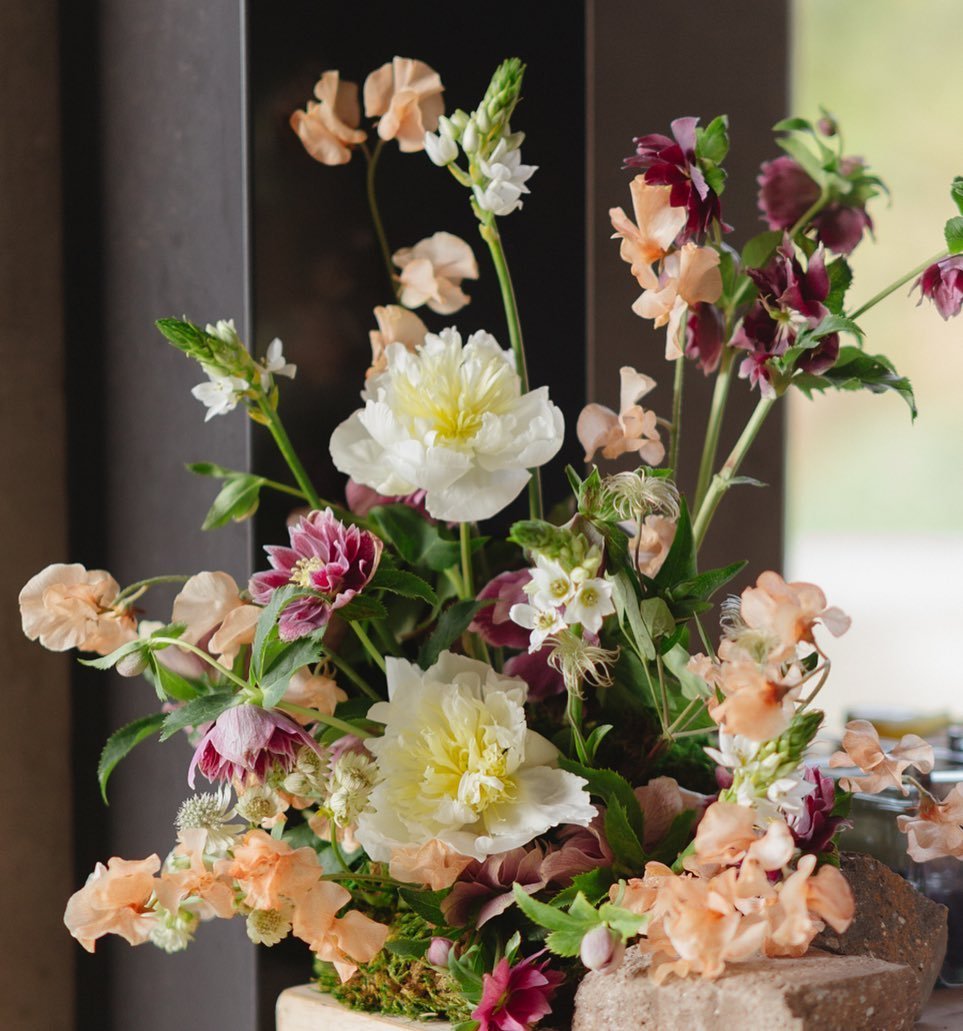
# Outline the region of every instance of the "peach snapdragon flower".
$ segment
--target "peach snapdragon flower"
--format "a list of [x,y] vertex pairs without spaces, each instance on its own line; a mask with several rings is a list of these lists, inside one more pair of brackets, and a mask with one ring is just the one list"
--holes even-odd
[[934,768],[934,750],[924,739],[914,734],[904,735],[896,746],[887,753],[883,748],[876,728],[866,719],[847,722],[842,741],[842,749],[831,756],[829,764],[833,768],[856,766],[866,775],[861,777],[844,777],[839,780],[845,790],[876,794],[888,788],[896,788],[907,796],[909,790],[903,783],[903,772],[912,765],[923,773],[929,773]]
[[159,857],[155,854],[143,860],[128,861],[113,856],[106,867],[99,862],[83,887],[68,900],[64,917],[64,922],[72,936],[76,938],[87,952],[95,952],[95,940],[109,933],[121,936],[133,946],[146,942],[157,918],[149,907],[156,882],[154,876],[161,866]]
[[234,916],[234,892],[232,882],[216,871],[205,862],[204,853],[207,831],[202,828],[193,828],[179,832],[180,844],[174,849],[174,856],[186,859],[189,865],[164,869],[154,889],[158,903],[170,913],[176,913],[188,898],[192,900],[190,907],[203,921],[214,917],[228,919]]
[[395,56],[393,60],[370,73],[364,84],[364,100],[365,114],[369,117],[379,117],[377,128],[379,137],[385,141],[396,139],[402,152],[415,152],[423,150],[425,133],[437,129],[439,117],[444,113],[443,86],[439,75],[424,62]]
[[288,902],[296,904],[321,878],[322,872],[316,852],[308,846],[294,849],[284,841],[273,838],[263,830],[253,829],[245,835],[241,844],[235,846],[233,859],[221,861],[215,867],[218,874],[234,878],[244,895],[243,902],[254,909],[273,910],[281,909]]
[[422,845],[395,848],[392,852],[389,867],[390,874],[394,879],[408,883],[424,884],[434,891],[450,887],[473,861],[471,857],[464,856],[439,839],[432,839]]
[[19,601],[23,632],[31,640],[39,640],[42,646],[53,651],[76,649],[106,655],[136,636],[136,620],[126,605],[114,608],[120,589],[118,583],[109,573],[101,570],[88,570],[80,563],[68,564],[57,563],[48,566],[30,579],[20,592]]
[[642,461],[654,466],[660,463],[665,455],[665,447],[661,442],[655,413],[644,409],[637,403],[657,385],[650,376],[639,373],[632,367],[625,366],[620,369],[620,410],[618,414],[607,407],[596,403],[586,404],[579,416],[577,424],[577,436],[585,451],[585,461],[590,462],[600,448],[605,459],[614,459],[628,452],[637,452]]
[[367,133],[358,128],[361,117],[357,83],[341,82],[338,70],[324,71],[313,89],[318,102],[309,101],[306,110],[298,110],[292,113],[289,123],[311,157],[325,165],[341,165],[351,160],[353,148],[366,141]]
[[423,321],[413,312],[399,305],[375,306],[374,313],[379,329],[369,331],[372,354],[371,364],[365,375],[367,379],[387,370],[387,349],[390,344],[397,342],[403,344],[407,351],[414,353],[417,347],[422,344],[428,331]]
[[665,256],[686,221],[685,208],[670,206],[671,187],[646,184],[644,175],[637,175],[630,184],[635,220],[630,220],[621,207],[610,209],[609,214],[614,233],[612,239],[621,239],[620,257],[631,266],[631,271],[643,288],[654,290],[658,288],[658,278],[651,266]]
[[901,832],[908,835],[907,852],[913,860],[920,863],[943,857],[963,858],[963,785],[957,783],[941,803],[927,793],[920,792],[919,812],[914,816],[897,816],[897,824]]
[[710,698],[708,709],[713,720],[730,734],[743,736],[754,741],[765,741],[776,737],[787,729],[795,712],[795,704],[802,686],[789,680],[781,679],[771,667],[761,668],[751,661],[723,662],[719,669],[717,685],[725,696],[722,703]]
[[436,232],[432,236],[420,241],[412,247],[399,249],[392,257],[392,261],[402,271],[399,278],[401,289],[400,302],[408,308],[416,308],[424,304],[431,310],[439,314],[452,314],[470,303],[470,297],[460,288],[464,279],[477,279],[479,274],[477,262],[469,243],[448,232]]
[[653,319],[655,328],[668,325],[665,357],[670,360],[681,358],[683,353],[679,337],[686,311],[700,302],[714,303],[722,294],[722,281],[719,266],[720,258],[718,252],[710,247],[700,247],[691,242],[665,257],[662,273],[657,284],[645,290],[633,305],[632,310],[642,318]]

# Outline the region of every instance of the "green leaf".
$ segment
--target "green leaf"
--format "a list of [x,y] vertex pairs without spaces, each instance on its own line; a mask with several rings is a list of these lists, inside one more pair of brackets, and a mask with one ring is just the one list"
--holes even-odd
[[660,598],[651,598],[643,601],[638,605],[641,618],[650,637],[654,642],[675,632],[676,622],[664,600]]
[[450,888],[437,891],[420,891],[409,888],[401,888],[398,893],[411,909],[428,922],[435,926],[446,926],[446,921],[441,908],[441,902],[448,896]]
[[265,648],[272,631],[276,629],[277,622],[285,606],[304,592],[296,585],[290,584],[275,591],[259,617],[252,646],[251,659],[251,670],[255,680],[259,679],[262,672],[265,656]]
[[641,871],[644,866],[646,857],[641,842],[641,836],[635,832],[629,823],[626,808],[615,798],[607,805],[604,822],[605,835],[617,862],[632,874]]
[[953,201],[963,216],[963,176],[956,176],[952,181],[950,193]]
[[813,126],[808,120],[798,117],[788,117],[779,121],[772,127],[774,132],[804,132],[813,133]]
[[747,268],[760,268],[764,267],[783,239],[783,232],[778,230],[762,232],[751,238],[744,246],[742,252],[742,265]]
[[442,612],[434,630],[419,652],[418,662],[422,669],[428,669],[436,662],[441,652],[449,648],[466,630],[477,612],[482,608],[493,603],[494,599],[488,601],[462,600],[455,602]]
[[264,478],[244,473],[238,473],[229,476],[224,486],[217,495],[202,524],[202,530],[210,530],[222,527],[231,521],[239,522],[251,517],[258,508],[260,491],[265,482]]
[[410,960],[418,960],[423,958],[432,939],[413,940],[409,939],[395,939],[385,942],[385,949],[393,955]]
[[119,660],[138,651],[147,651],[148,647],[146,639],[137,639],[125,643],[107,655],[92,659],[79,659],[80,664],[86,666],[100,670],[107,670],[113,668]]
[[952,217],[947,221],[944,228],[944,234],[947,246],[951,254],[955,254],[963,252],[963,215]]
[[791,157],[795,159],[807,174],[821,187],[826,183],[827,177],[826,172],[820,160],[806,144],[803,140],[796,136],[788,136],[777,140],[777,144]]
[[192,349],[205,345],[206,335],[201,329],[189,321],[172,318],[161,318],[154,323],[166,339],[180,349]]
[[841,257],[829,263],[826,267],[830,283],[830,290],[825,303],[830,312],[838,314],[842,312],[846,293],[852,281],[853,275],[848,262]]
[[691,701],[697,698],[707,698],[711,692],[705,681],[686,667],[691,656],[681,645],[677,644],[663,656],[663,662],[679,683],[683,697]]
[[166,697],[172,698],[178,701],[189,701],[203,693],[203,688],[187,679],[161,663],[154,654],[148,654],[149,667],[155,679],[155,685],[162,700]]
[[607,925],[624,939],[628,939],[636,936],[648,925],[650,914],[639,914],[607,902],[599,908],[599,916]]
[[377,599],[365,593],[357,595],[345,605],[337,610],[337,616],[346,621],[355,621],[387,618],[388,611],[384,604]]
[[671,866],[688,844],[692,835],[692,828],[698,814],[695,809],[686,809],[676,815],[671,824],[666,834],[650,853],[650,859]]
[[575,876],[570,885],[553,897],[550,904],[558,909],[570,904],[579,893],[583,894],[590,903],[596,904],[603,899],[607,899],[610,886],[615,882],[616,878],[610,867],[600,867]]
[[286,691],[292,675],[300,669],[318,661],[324,653],[322,641],[326,627],[297,640],[272,657],[261,677],[259,685],[263,693],[263,704],[265,708],[273,708],[278,704]]
[[667,556],[654,581],[660,589],[666,590],[683,581],[692,579],[697,575],[696,552],[689,513],[684,497],[680,502],[680,514],[675,535]]
[[718,165],[723,161],[729,151],[728,118],[725,114],[715,117],[705,128],[696,128],[696,154],[700,159],[704,159]]
[[[378,534],[392,544],[404,561],[409,565],[426,567],[439,572],[456,565],[460,560],[460,545],[458,541],[443,536],[440,527],[428,521],[426,517],[406,505],[392,504],[373,508],[368,517],[375,523]],[[473,552],[483,545],[484,538],[475,538],[472,543]]]
[[690,579],[679,582],[668,592],[673,600],[678,600],[686,598],[696,598],[700,600],[707,600],[720,588],[737,576],[748,563],[743,560],[727,566],[706,571]]
[[218,716],[235,702],[236,696],[233,691],[224,689],[192,700],[167,715],[163,722],[160,738],[163,742],[185,727],[195,727],[216,720]]
[[609,723],[595,727],[585,742],[586,750],[590,758],[594,759],[598,749],[604,738],[614,728]]
[[537,925],[551,931],[561,932],[577,930],[581,934],[599,921],[595,912],[596,919],[591,923],[584,919],[532,898],[517,882],[513,887],[513,892],[517,905],[527,918]]
[[818,375],[797,373],[790,382],[809,397],[815,391],[823,391],[831,388],[839,390],[855,390],[866,389],[876,394],[890,390],[899,394],[909,407],[913,420],[917,414],[915,399],[910,381],[897,373],[889,359],[882,355],[872,356],[855,347],[842,347],[836,363],[832,368]]
[[111,773],[120,761],[138,744],[158,731],[166,718],[165,713],[153,713],[140,718],[117,730],[108,739],[100,755],[97,774],[103,801],[107,804],[106,786]]
[[432,607],[438,604],[438,597],[432,587],[422,578],[412,573],[400,570],[386,568],[381,566],[368,587],[377,588],[406,597],[423,600]]
[[631,828],[640,841],[644,835],[644,817],[632,787],[624,777],[612,770],[586,767],[560,756],[558,765],[563,769],[585,779],[588,783],[590,793],[602,799],[608,808],[616,803],[620,804]]
[[223,479],[238,475],[246,475],[237,470],[232,470],[214,463],[208,462],[199,462],[197,463],[186,463],[186,468],[191,472],[197,475],[214,478]]
[[640,657],[645,660],[655,659],[656,648],[641,616],[638,599],[631,580],[625,570],[620,570],[613,579],[613,601],[620,624]]

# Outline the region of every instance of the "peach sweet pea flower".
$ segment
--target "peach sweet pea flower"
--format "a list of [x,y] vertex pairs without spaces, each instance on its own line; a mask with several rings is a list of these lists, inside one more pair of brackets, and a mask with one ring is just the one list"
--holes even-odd
[[401,271],[400,279],[401,289],[400,302],[408,308],[416,308],[424,304],[431,310],[439,314],[452,314],[470,303],[470,297],[460,289],[463,279],[477,279],[479,275],[477,262],[469,244],[455,235],[445,232],[436,232],[432,236],[420,241],[412,247],[399,249],[392,257],[392,261]]
[[621,384],[620,395],[620,411],[618,415],[608,407],[596,403],[586,404],[579,416],[577,424],[577,436],[585,451],[585,461],[589,462],[601,447],[603,458],[614,459],[628,452],[637,452],[642,461],[654,466],[660,463],[665,455],[665,448],[661,442],[654,412],[645,410],[637,403],[657,385],[654,380],[631,367],[625,366],[620,369]]
[[840,934],[851,924],[855,911],[855,902],[849,885],[840,871],[831,865],[823,865],[816,875],[811,876],[817,860],[811,853],[801,857],[795,871],[779,885],[777,902],[766,910],[769,931],[764,948],[765,954],[771,956],[802,956],[807,950],[812,940],[828,923]]
[[96,940],[108,933],[117,934],[133,945],[139,945],[147,940],[156,918],[153,912],[147,908],[155,886],[154,874],[160,869],[160,858],[155,854],[143,860],[129,861],[115,857],[110,859],[106,867],[99,862],[83,887],[68,900],[63,920],[70,932],[88,952],[94,953]]
[[261,607],[249,604],[242,604],[228,612],[215,633],[211,636],[208,646],[210,652],[219,658],[222,663],[231,667],[241,647],[252,644],[255,636],[257,623],[263,611]]
[[[312,674],[309,667],[303,667],[292,675],[282,701],[314,710],[324,715],[333,715],[337,704],[346,701],[348,696],[337,684],[335,680],[329,676]],[[303,725],[313,722],[308,716],[290,713],[293,718]]]
[[428,331],[426,326],[418,316],[406,308],[399,305],[375,306],[374,313],[379,329],[369,331],[372,354],[371,364],[365,375],[367,379],[374,375],[384,372],[387,368],[387,349],[390,343],[401,342],[408,351],[413,353],[423,342]]
[[832,768],[857,766],[866,776],[860,777],[844,777],[839,781],[845,790],[874,794],[889,788],[896,788],[906,796],[909,792],[902,779],[904,771],[914,765],[921,773],[929,773],[934,767],[934,750],[924,739],[914,734],[904,735],[896,746],[889,752],[884,751],[877,731],[869,721],[855,720],[847,723],[842,741],[842,749],[831,756],[829,763]]
[[751,845],[755,843],[758,836],[755,826],[755,813],[752,808],[729,802],[717,801],[708,807],[699,825],[694,840],[694,858],[701,864],[707,865],[711,864],[732,865],[743,859]]
[[174,850],[175,856],[187,857],[190,865],[185,868],[165,869],[154,889],[159,904],[170,913],[176,913],[188,898],[199,899],[191,905],[203,921],[215,917],[228,919],[234,916],[234,890],[230,881],[210,868],[205,862],[203,852],[208,832],[203,828],[191,828],[180,832],[181,843]]
[[215,868],[219,875],[226,875],[236,880],[244,895],[244,903],[252,908],[265,910],[280,909],[287,901],[296,904],[320,880],[322,873],[315,850],[309,847],[294,849],[287,843],[273,838],[262,830],[256,829],[248,832],[240,845],[235,846],[233,860],[220,861]]
[[730,734],[741,735],[755,741],[766,741],[779,735],[789,726],[795,711],[795,703],[800,691],[800,686],[776,678],[771,670],[760,669],[755,663],[748,661],[734,661],[722,665],[719,671],[719,687],[726,697],[721,703],[710,699],[709,709],[712,719]]
[[643,575],[653,578],[657,575],[671,547],[675,536],[677,525],[675,521],[660,515],[653,514],[646,517],[644,522],[630,539],[628,547],[630,555],[634,558],[638,569]]
[[679,343],[679,334],[687,308],[702,302],[713,303],[721,296],[722,281],[719,269],[719,253],[710,247],[699,247],[690,241],[680,250],[668,255],[664,262],[662,274],[656,286],[645,290],[633,305],[632,310],[642,318],[653,319],[655,328],[668,324],[665,357],[673,360],[684,356]]
[[210,572],[204,571],[194,575],[187,580],[174,600],[172,610],[172,623],[185,624],[186,628],[180,639],[191,644],[196,644],[222,623],[229,613],[243,604],[236,582],[229,574],[222,572]]
[[779,662],[791,656],[799,642],[813,642],[813,625],[821,621],[834,636],[839,637],[848,630],[851,620],[838,607],[828,608],[823,591],[815,585],[802,582],[787,583],[776,571],[765,571],[757,579],[755,587],[748,588],[742,593],[740,609],[743,620],[752,629],[769,631],[778,639],[783,647],[770,656],[772,661]]
[[423,150],[426,131],[435,131],[440,116],[444,113],[443,87],[439,74],[421,61],[395,56],[392,62],[383,65],[368,76],[364,84],[364,100],[365,114],[369,117],[380,117],[377,128],[379,137],[383,140],[397,139],[401,152],[415,152]]
[[957,784],[940,803],[927,793],[921,793],[918,814],[911,816],[897,816],[897,823],[900,831],[908,836],[907,852],[914,861],[921,863],[944,857],[963,858],[963,785]]
[[19,601],[23,632],[31,640],[39,640],[42,646],[53,651],[76,649],[106,655],[136,636],[136,622],[129,610],[113,608],[120,589],[115,579],[107,572],[100,570],[88,570],[80,563],[66,564],[51,564],[30,579],[20,592]]
[[646,184],[644,175],[637,175],[630,184],[635,220],[634,224],[621,207],[610,209],[609,214],[614,233],[612,239],[621,239],[620,257],[631,266],[631,271],[643,288],[658,290],[658,278],[652,268],[653,264],[664,257],[687,220],[685,208],[670,206],[671,187]]
[[289,123],[311,157],[325,165],[341,165],[351,160],[352,148],[366,141],[367,133],[358,128],[361,116],[356,83],[340,81],[339,72],[335,70],[324,71],[314,88],[318,103],[308,101],[306,111],[296,110],[290,117]]
[[350,901],[351,896],[347,890],[331,881],[319,881],[296,903],[293,920],[293,933],[306,942],[319,959],[333,964],[342,982],[347,981],[356,971],[358,964],[370,962],[384,945],[389,928],[354,910],[348,912],[341,919],[336,916],[337,912]]
[[392,851],[389,867],[390,874],[394,879],[408,883],[425,884],[434,892],[451,886],[468,865],[472,864],[472,858],[462,855],[443,842],[437,839],[432,839],[422,845],[396,848]]

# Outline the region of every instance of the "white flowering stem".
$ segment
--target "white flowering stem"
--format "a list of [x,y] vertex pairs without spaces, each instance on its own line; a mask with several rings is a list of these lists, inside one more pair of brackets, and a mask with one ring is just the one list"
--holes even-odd
[[[501,238],[494,215],[483,213],[476,208],[480,221],[480,234],[488,245],[498,280],[507,322],[510,341],[523,394],[529,391],[528,372],[517,302]],[[530,517],[534,519],[543,519],[543,500],[540,473],[538,469],[532,469],[528,489]]]
[[386,673],[386,664],[384,658],[370,639],[358,621],[353,620],[349,623],[365,650],[382,672]]
[[921,275],[929,267],[948,257],[950,253],[948,249],[944,249],[890,284],[874,296],[854,312],[849,315],[850,319],[855,320],[879,303],[902,286]]
[[258,396],[257,403],[259,410],[278,448],[288,465],[305,498],[313,509],[322,508],[322,502],[296,453],[276,410],[263,396]]
[[345,660],[332,651],[327,650],[325,654],[336,668],[342,673],[356,686],[366,695],[376,701],[382,701],[383,699]]
[[694,506],[698,511],[708,489],[716,459],[720,434],[729,394],[734,363],[734,354],[731,348],[724,347],[719,370],[716,377],[696,486]]
[[283,711],[309,719],[313,722],[321,723],[363,739],[374,736],[369,732],[332,715],[327,715],[313,709],[282,701],[277,707]]
[[177,638],[154,636],[145,640],[145,644],[152,643],[161,643],[191,652],[200,658],[224,677],[232,682],[243,691],[250,692],[251,685],[237,676],[202,649],[194,645]]
[[719,472],[713,477],[705,496],[697,512],[693,526],[693,535],[696,548],[700,548],[716,510],[723,496],[730,486],[748,451],[776,401],[777,397],[762,397],[758,402],[743,431]]
[[361,148],[367,160],[366,183],[366,191],[370,214],[384,263],[392,294],[397,298],[399,291],[399,286],[394,275],[390,250],[377,201],[375,182],[375,174],[385,140],[379,139],[372,152],[363,142]]
[[153,585],[167,583],[183,583],[190,579],[190,575],[171,574],[153,577],[134,582],[123,589],[117,596],[113,603],[114,609],[125,602],[131,602],[141,595]]
[[678,479],[678,462],[681,432],[681,420],[685,365],[685,359],[683,355],[676,359],[673,386],[672,414],[668,455],[668,467],[673,471],[673,475]]

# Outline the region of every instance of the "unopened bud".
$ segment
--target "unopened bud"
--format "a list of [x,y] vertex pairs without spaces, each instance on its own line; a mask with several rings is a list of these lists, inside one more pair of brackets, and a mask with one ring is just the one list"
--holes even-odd
[[426,132],[424,140],[425,150],[429,158],[436,166],[445,167],[455,160],[458,154],[458,146],[454,139],[450,136]]
[[832,137],[836,135],[838,131],[838,124],[830,115],[825,115],[817,121],[817,128],[820,133],[827,137]]
[[148,662],[145,650],[139,649],[124,656],[119,660],[114,667],[117,673],[124,677],[133,677],[141,675],[147,668]]
[[580,959],[587,969],[604,973],[609,973],[619,968],[624,956],[625,946],[620,936],[605,925],[601,925],[594,928],[583,936],[580,947]]
[[462,147],[467,154],[472,154],[478,149],[479,141],[478,129],[473,118],[468,123],[465,128],[462,135]]
[[426,953],[426,959],[432,966],[448,968],[448,963],[449,955],[453,946],[452,940],[442,937],[436,937],[432,939]]
[[473,114],[472,119],[478,130],[483,134],[487,134],[491,129],[491,121],[488,114],[484,108],[480,108]]

